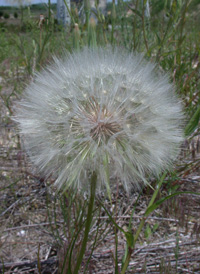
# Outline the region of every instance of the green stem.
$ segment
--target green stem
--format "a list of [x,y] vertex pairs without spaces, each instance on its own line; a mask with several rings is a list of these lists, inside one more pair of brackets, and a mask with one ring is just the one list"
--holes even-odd
[[78,50],[76,51],[80,50],[80,32],[78,24],[75,23],[74,29],[73,32],[73,49]]
[[129,247],[127,256],[123,266],[122,270],[120,274],[125,274],[127,268],[129,264],[130,258],[131,260],[131,255],[133,251],[133,249]]
[[24,14],[24,10],[22,9],[24,9],[22,5],[20,6],[21,14],[21,27],[23,24]]
[[[141,221],[134,237],[133,248],[129,247],[127,256],[122,269],[121,274],[125,274],[127,268],[129,264],[131,257],[133,251],[137,240],[142,230],[146,220],[146,218],[149,216],[146,216],[145,213]],[[155,190],[151,199],[149,203],[146,212],[150,206],[152,206],[156,198],[161,187],[165,177],[166,177],[166,171],[161,178],[157,186],[156,190]]]
[[48,29],[48,31],[51,25],[51,0],[48,0],[48,21],[49,19]]
[[89,24],[88,35],[88,46],[92,48],[97,48],[96,30],[96,24],[94,19],[92,17]]
[[111,43],[113,46],[114,38],[114,30],[116,17],[115,2],[115,0],[112,0],[112,11],[111,15],[112,17],[111,18],[112,22],[111,20],[112,25],[111,34]]
[[73,27],[75,25],[75,21],[70,9],[66,1],[67,0],[64,0],[64,3],[66,7],[72,21]]
[[151,199],[147,208],[148,209],[154,202],[160,189],[165,178],[167,174],[167,172],[164,172],[157,186],[156,190],[155,190]]
[[117,229],[118,228],[114,227],[115,239],[115,274],[118,274],[118,240]]
[[90,11],[91,7],[90,9],[90,4],[89,0],[84,0],[84,5],[86,20],[86,29],[88,33],[89,29],[89,25],[90,15]]
[[[133,42],[134,48],[133,46],[134,50],[136,50],[136,23],[137,25],[136,17],[137,19],[136,15],[136,13],[134,17],[133,28]],[[137,12],[138,4],[139,0],[137,0],[135,5],[135,9]]]
[[96,184],[97,180],[97,176],[95,172],[94,171],[91,177],[90,195],[90,200],[89,200],[87,216],[86,220],[84,237],[83,240],[81,248],[77,261],[75,269],[73,274],[78,274],[79,269],[81,265],[82,260],[85,253],[87,243],[90,229],[91,224],[93,216],[92,215],[93,207],[95,198]]
[[178,52],[177,57],[177,62],[179,66],[181,63],[181,52],[182,48],[181,45],[183,41],[183,33],[184,27],[186,23],[186,13],[191,2],[191,0],[187,0],[183,8],[183,12],[181,16],[180,27],[179,34],[180,32],[180,34],[177,45]]
[[144,15],[145,11],[145,7],[146,1],[143,0],[143,4],[142,15],[142,23],[143,35],[145,46],[148,54],[149,49],[148,46],[147,38],[146,37],[145,22],[144,17],[145,19],[145,13]]

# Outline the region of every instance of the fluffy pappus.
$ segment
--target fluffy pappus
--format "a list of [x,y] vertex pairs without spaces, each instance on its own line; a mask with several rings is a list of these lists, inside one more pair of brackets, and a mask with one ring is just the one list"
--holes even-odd
[[98,175],[98,190],[103,190],[106,185],[108,189],[110,180],[118,178],[126,190],[132,186],[136,189],[140,188],[146,181],[147,176],[157,175],[163,170],[169,167],[176,157],[183,138],[183,132],[182,128],[183,116],[181,104],[176,95],[174,86],[170,82],[167,75],[161,74],[152,63],[145,61],[143,56],[118,49],[113,50],[109,48],[90,49],[86,48],[79,52],[75,52],[62,59],[55,58],[53,63],[40,73],[36,75],[35,79],[25,90],[24,97],[18,106],[15,119],[19,124],[20,132],[23,137],[25,147],[32,161],[46,175],[53,174],[57,188],[64,190],[70,187],[85,190],[89,189],[89,177],[94,170]]

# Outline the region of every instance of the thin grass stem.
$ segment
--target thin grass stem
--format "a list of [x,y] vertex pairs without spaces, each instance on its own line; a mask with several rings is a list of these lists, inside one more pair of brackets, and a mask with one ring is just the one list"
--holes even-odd
[[[145,213],[140,223],[135,235],[134,234],[134,239],[133,246],[128,248],[128,253],[126,259],[122,268],[121,274],[125,274],[130,261],[131,257],[133,251],[138,238],[142,230],[146,220],[147,216],[146,217]],[[156,198],[161,187],[165,177],[166,177],[166,172],[165,172],[159,181],[159,182],[156,189],[153,194],[151,199],[149,203],[146,212],[150,206],[152,206]]]
[[90,192],[90,198],[88,207],[88,211],[86,220],[84,236],[81,248],[77,261],[76,266],[74,272],[74,274],[78,274],[78,272],[80,268],[83,257],[85,253],[87,243],[90,229],[91,224],[93,216],[92,215],[93,211],[93,207],[95,198],[96,185],[97,181],[97,175],[94,171],[91,177]]

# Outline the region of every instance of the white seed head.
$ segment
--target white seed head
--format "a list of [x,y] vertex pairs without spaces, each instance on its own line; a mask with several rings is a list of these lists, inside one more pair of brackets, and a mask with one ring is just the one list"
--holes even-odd
[[180,102],[175,95],[173,86],[166,75],[162,75],[155,69],[155,65],[144,60],[142,56],[125,52],[120,49],[90,49],[86,48],[79,53],[75,52],[61,60],[55,58],[55,62],[40,73],[36,75],[35,81],[27,87],[24,98],[19,104],[15,120],[19,123],[21,133],[27,150],[33,163],[43,172],[48,175],[52,174],[55,178],[55,185],[60,189],[65,189],[69,187],[85,190],[89,189],[89,176],[93,171],[97,172],[99,190],[103,189],[111,178],[118,178],[127,190],[132,184],[137,190],[146,181],[145,176],[156,175],[162,170],[168,168],[177,155],[179,146],[182,141],[182,126],[183,116]]

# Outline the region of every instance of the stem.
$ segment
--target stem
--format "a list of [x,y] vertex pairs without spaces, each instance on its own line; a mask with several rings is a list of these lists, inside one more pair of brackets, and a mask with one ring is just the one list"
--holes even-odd
[[72,21],[73,27],[75,25],[75,21],[70,9],[66,1],[67,0],[63,0],[69,14]]
[[[118,231],[115,225],[114,229],[115,237],[115,274],[119,274],[118,265]],[[116,203],[115,208],[115,215],[116,217],[117,216],[118,204],[119,191],[119,187],[118,180],[117,181],[117,190],[115,199]],[[115,222],[118,220],[116,220],[117,218],[115,217]]]
[[24,14],[23,8],[22,4],[20,7],[21,13],[21,25],[22,27]]
[[143,35],[145,46],[148,54],[149,49],[148,46],[147,38],[146,38],[145,23],[144,19],[145,17],[145,13],[144,15],[145,11],[145,1],[143,0],[143,4],[142,15],[142,21]]
[[179,40],[178,38],[177,49],[178,49],[177,60],[178,65],[182,64],[181,63],[181,52],[182,48],[181,45],[183,41],[183,33],[184,27],[186,23],[186,13],[191,2],[191,0],[187,0],[183,9],[183,12],[181,16],[180,29],[179,31],[180,35]]
[[118,274],[118,240],[117,229],[118,228],[114,227],[115,239],[115,274]]
[[[98,239],[99,227],[101,226],[98,224],[95,237],[93,244],[91,248],[91,252],[86,264],[86,266],[83,274],[85,274],[87,270],[88,266],[89,263],[93,254],[93,252],[97,243]],[[101,209],[99,213],[99,217],[100,219],[100,215]]]
[[128,254],[124,263],[122,270],[120,274],[125,274],[127,268],[129,264],[130,258],[131,260],[131,255],[133,251],[133,249],[129,247],[128,252]]
[[114,38],[114,30],[116,17],[115,2],[115,0],[112,0],[112,10],[111,17],[112,15],[111,20],[112,25],[111,34],[111,43],[113,46]]
[[96,24],[94,19],[92,17],[89,24],[88,35],[88,46],[92,48],[96,48],[97,46],[96,31]]
[[155,190],[151,199],[147,208],[148,209],[154,202],[160,189],[160,187],[161,187],[164,180],[167,174],[167,172],[164,172],[157,186],[156,190]]
[[[137,240],[142,230],[146,220],[146,218],[149,216],[146,216],[145,213],[141,221],[134,237],[133,247],[131,248],[129,247],[127,256],[122,269],[121,274],[125,274],[125,272],[129,264],[131,257],[131,255],[133,251]],[[156,190],[155,190],[149,203],[146,212],[150,206],[153,205],[154,202],[156,198],[161,187],[165,177],[166,177],[166,171],[161,178],[157,186]]]
[[[137,25],[136,18],[136,13],[134,17],[133,28],[133,40],[134,50],[136,50],[136,23]],[[135,5],[135,9],[137,12],[138,4],[139,0],[137,0]]]
[[51,0],[48,0],[48,21],[49,19],[48,30],[49,30],[51,23]]
[[73,49],[77,50],[77,52],[80,48],[80,32],[78,24],[75,23],[74,29],[73,32]]
[[89,30],[89,26],[90,12],[90,4],[89,0],[84,0],[84,5],[86,20],[86,27],[87,33]]
[[92,215],[93,207],[95,198],[96,184],[97,180],[97,176],[95,172],[94,171],[91,177],[90,194],[90,198],[88,206],[87,219],[86,217],[85,231],[83,240],[81,248],[77,261],[75,269],[73,274],[78,274],[79,269],[81,265],[82,260],[85,253],[87,243],[90,229],[91,224],[93,216]]

